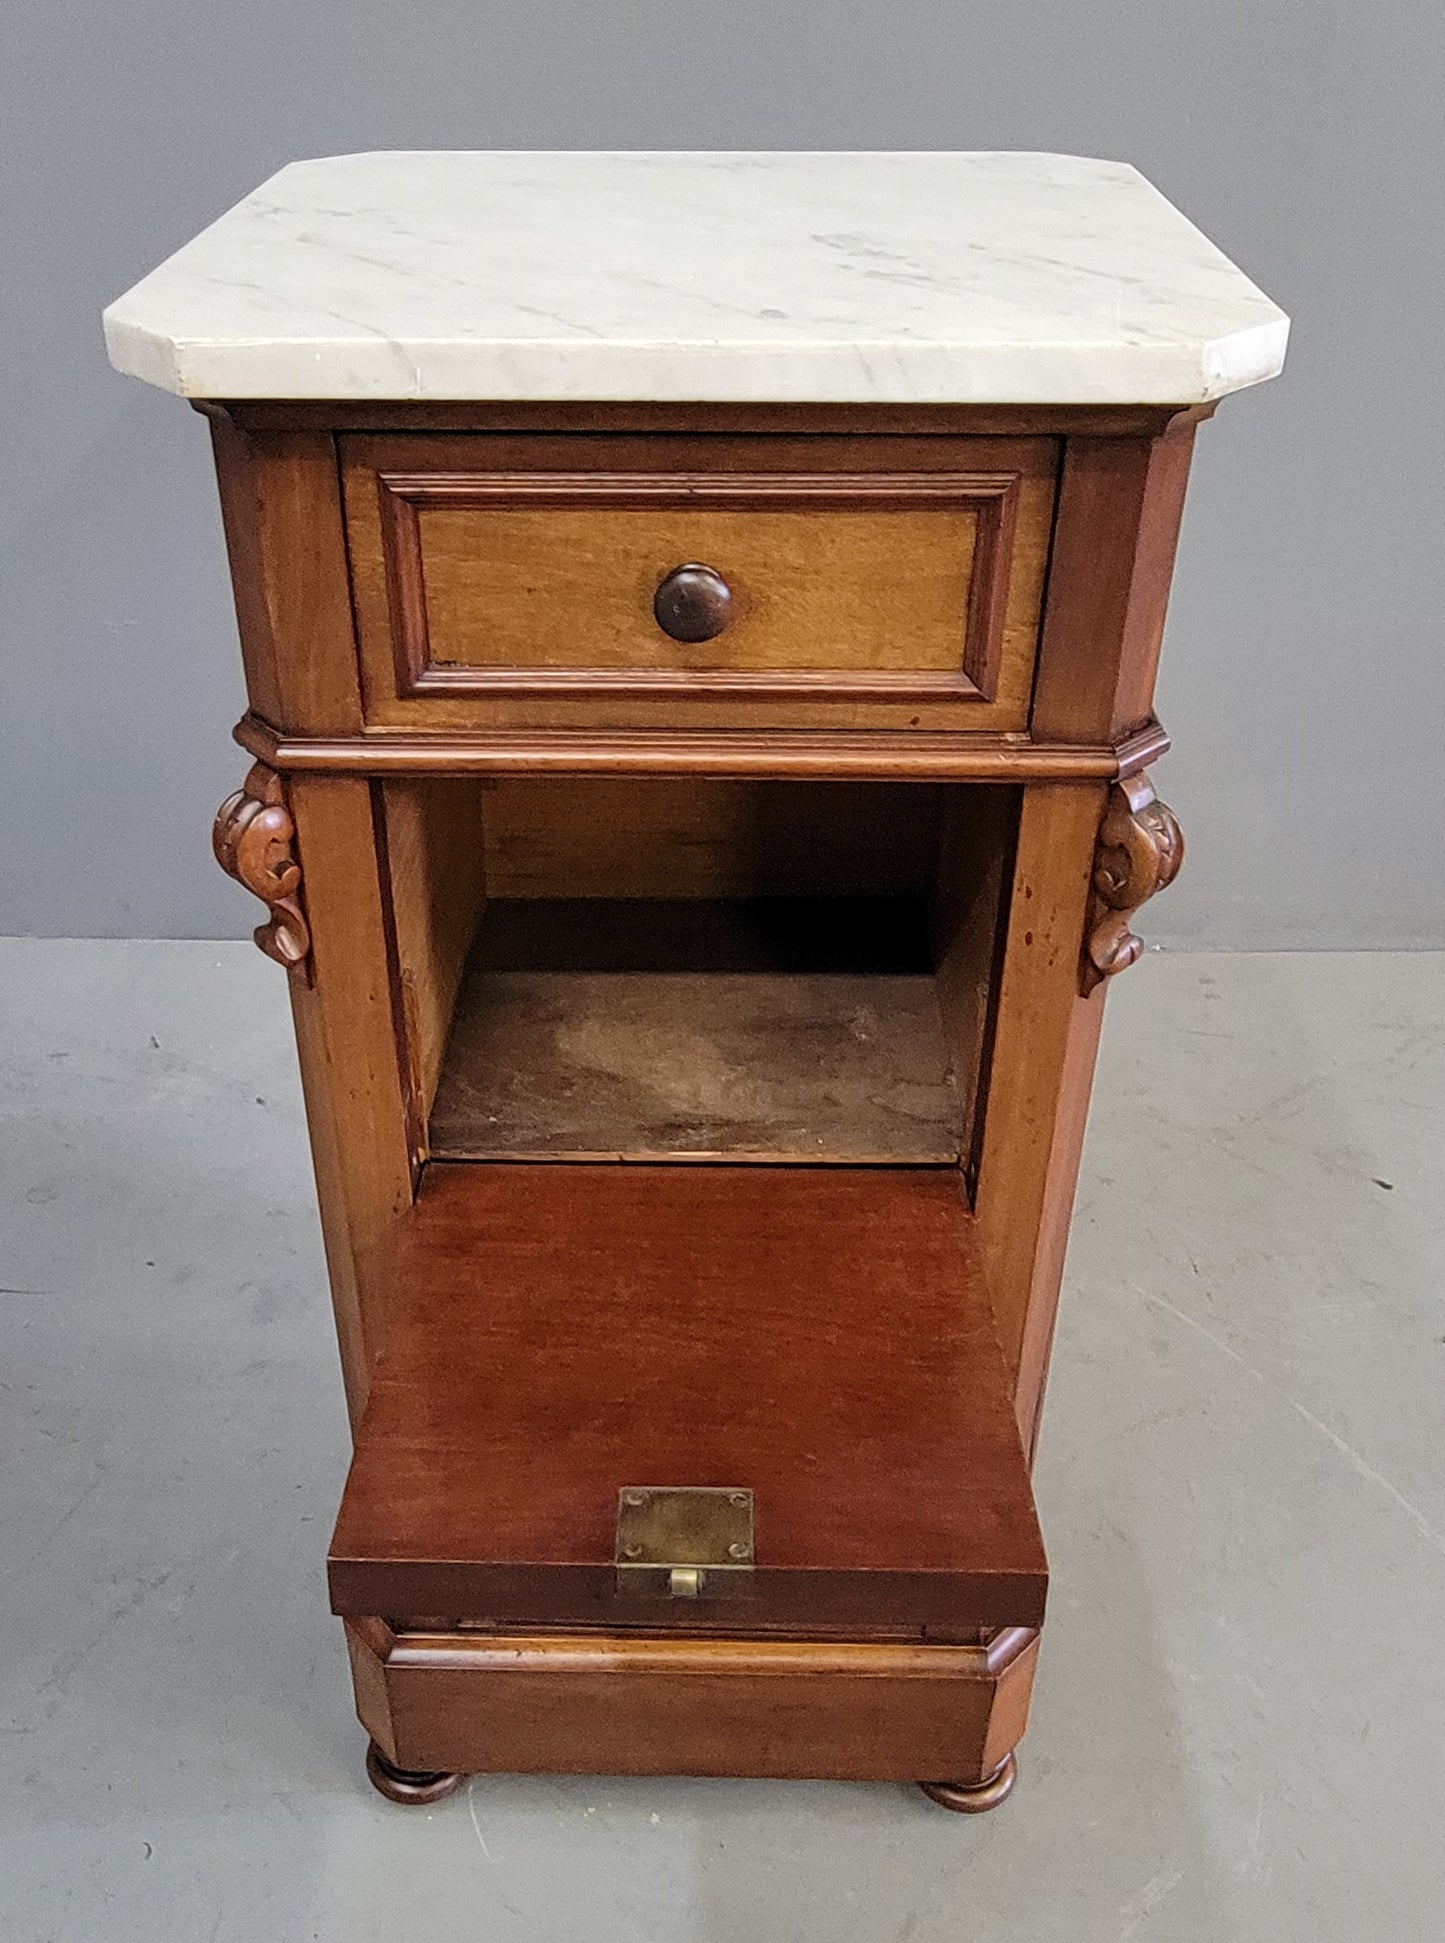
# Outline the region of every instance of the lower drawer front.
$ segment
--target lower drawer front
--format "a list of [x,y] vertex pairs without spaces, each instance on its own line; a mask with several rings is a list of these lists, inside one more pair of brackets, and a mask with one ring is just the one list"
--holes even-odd
[[379,1618],[347,1623],[358,1715],[387,1758],[405,1768],[462,1772],[655,1774],[976,1782],[993,1773],[1024,1731],[1037,1651],[1036,1632],[1002,1633],[989,1647],[631,1640],[606,1635],[502,1637],[395,1633]]
[[676,440],[399,435],[343,439],[345,492],[369,720],[390,726],[556,723],[581,703],[579,719],[643,725],[689,710],[696,721],[803,724],[844,708],[874,710],[882,726],[1024,726],[1058,454],[1053,440],[855,438]]

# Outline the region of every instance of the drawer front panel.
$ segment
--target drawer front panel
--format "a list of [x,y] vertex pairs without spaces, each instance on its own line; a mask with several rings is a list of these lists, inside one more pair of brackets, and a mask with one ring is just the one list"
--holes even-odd
[[[985,439],[733,439],[427,437],[350,437],[342,440],[346,505],[369,722],[394,726],[592,722],[645,726],[661,721],[756,726],[832,722],[1022,728],[1026,714],[1057,460],[1054,441]],[[719,609],[699,640],[655,606],[659,589],[683,565],[701,566]]]
[[[585,509],[521,507],[529,487],[510,482],[497,489],[505,504],[496,511],[469,505],[421,503],[394,538],[411,556],[402,569],[420,578],[425,597],[425,634],[405,644],[422,678],[434,669],[530,669],[533,682],[546,670],[594,670],[634,682],[648,672],[672,672],[678,685],[754,683],[782,671],[811,676],[921,673],[966,680],[968,604],[979,512],[962,499],[926,512],[866,510],[850,497],[831,504],[829,512],[725,510],[716,505],[640,507],[624,479],[609,506],[599,493]],[[671,569],[693,561],[710,566],[730,590],[730,618],[714,639],[692,642],[671,638],[653,617],[654,596]],[[531,489],[543,503],[554,494],[545,482]]]
[[684,1774],[915,1780],[933,1774],[968,1782],[990,1774],[1024,1733],[1038,1649],[1038,1635],[1012,1631],[985,1648],[852,1642],[733,1640],[658,1641],[607,1633],[530,1635],[396,1632],[375,1618],[346,1622],[359,1719],[391,1760],[413,1769],[511,1773]]

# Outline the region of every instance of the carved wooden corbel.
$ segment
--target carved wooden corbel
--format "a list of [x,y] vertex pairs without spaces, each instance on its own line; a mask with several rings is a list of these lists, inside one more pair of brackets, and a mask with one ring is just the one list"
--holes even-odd
[[1182,833],[1171,809],[1157,799],[1147,773],[1142,771],[1121,779],[1111,787],[1096,845],[1090,907],[1081,971],[1081,986],[1086,994],[1105,979],[1134,963],[1143,950],[1143,941],[1130,927],[1136,912],[1149,898],[1173,882],[1185,854]]
[[310,983],[310,934],[301,901],[302,872],[294,851],[295,825],[286,802],[283,776],[258,760],[250,770],[241,788],[222,804],[213,829],[213,846],[219,865],[268,907],[271,920],[254,931],[259,948],[302,983]]

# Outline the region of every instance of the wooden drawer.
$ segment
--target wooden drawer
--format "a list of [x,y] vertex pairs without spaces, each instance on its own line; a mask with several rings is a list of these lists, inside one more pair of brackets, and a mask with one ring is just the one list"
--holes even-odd
[[[1024,728],[1026,721],[1059,449],[1054,439],[401,435],[341,438],[346,513],[368,725],[428,729],[486,726]],[[710,639],[678,639],[654,603],[673,571],[689,563],[710,568],[719,605]]]
[[747,1775],[766,1777],[911,1780],[944,1775],[968,1783],[993,1773],[1023,1734],[1038,1648],[1038,1635],[1022,1628],[999,1632],[987,1646],[663,1639],[611,1634],[398,1633],[381,1618],[346,1621],[359,1718],[387,1757],[403,1767],[462,1772]]

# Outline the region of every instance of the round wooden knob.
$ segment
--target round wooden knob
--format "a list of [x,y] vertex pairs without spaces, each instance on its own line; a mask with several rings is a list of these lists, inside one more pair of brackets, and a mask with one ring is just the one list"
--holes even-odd
[[712,639],[722,632],[729,622],[732,597],[726,581],[713,568],[695,563],[686,563],[674,568],[660,584],[654,598],[654,614],[659,627],[673,639],[684,642],[700,642]]

